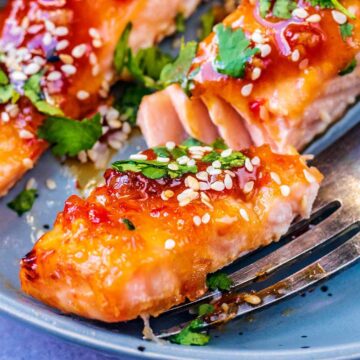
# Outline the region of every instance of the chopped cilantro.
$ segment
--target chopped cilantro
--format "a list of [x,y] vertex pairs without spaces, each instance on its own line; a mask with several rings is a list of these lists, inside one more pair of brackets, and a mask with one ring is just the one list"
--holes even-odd
[[198,309],[198,316],[206,316],[214,312],[215,308],[214,305],[210,304],[201,304]]
[[169,164],[153,160],[120,160],[122,161],[117,161],[112,164],[113,168],[121,172],[131,171],[132,172],[142,173],[146,177],[150,179],[159,179],[168,176],[171,178],[177,178],[185,174],[190,173],[196,174],[197,170],[197,165],[190,166],[186,165],[182,165],[175,163],[170,163],[176,165],[176,170],[168,168]]
[[250,48],[250,42],[246,37],[242,29],[238,29],[234,30],[230,27],[226,27],[222,24],[220,24],[215,27],[215,31],[219,49],[218,57],[217,55],[215,62],[215,67],[218,72],[236,78],[243,78],[245,74],[245,69],[248,62],[255,54],[260,51],[256,48]]
[[200,18],[201,26],[201,30],[199,38],[199,40],[202,40],[206,38],[211,33],[215,23],[215,17],[214,10],[215,9],[211,8],[203,14]]
[[154,147],[153,150],[158,157],[162,157],[167,158],[165,157],[170,157],[170,155],[171,155],[169,151],[166,147],[160,146],[156,147]]
[[219,138],[215,140],[211,145],[214,149],[224,150],[228,149],[228,146],[227,146],[222,138]]
[[172,336],[168,339],[173,343],[184,345],[193,345],[202,346],[207,344],[210,340],[210,336],[199,332],[203,323],[202,319],[195,319],[178,334]]
[[37,196],[37,191],[34,189],[30,189],[28,190],[24,190],[17,195],[12,201],[7,204],[9,208],[16,212],[19,215],[17,216],[21,216],[25,213],[31,210]]
[[229,277],[227,274],[220,272],[212,274],[210,274],[207,278],[206,283],[209,289],[213,290],[217,290],[228,291],[233,283],[233,282]]
[[216,151],[212,151],[203,157],[202,161],[205,162],[211,163],[215,161],[219,161],[222,169],[228,169],[236,167],[240,167],[244,166],[246,158],[246,156],[240,152],[238,151],[233,151],[229,156],[223,157],[222,158],[221,153],[220,153]]
[[275,17],[282,19],[288,19],[292,17],[291,12],[297,7],[297,3],[293,0],[277,0],[274,4],[272,12]]
[[192,41],[185,44],[183,40],[182,42],[178,58],[172,63],[165,66],[162,71],[160,76],[160,80],[163,85],[167,86],[173,83],[179,83],[184,89],[188,89],[189,82],[188,73],[190,69],[197,50],[197,42]]
[[125,218],[122,219],[123,224],[127,227],[128,230],[133,231],[136,229],[134,225],[129,219]]
[[345,23],[340,25],[340,32],[342,37],[344,41],[349,37],[351,37],[353,32],[354,27],[355,26],[349,23]]
[[354,58],[346,67],[339,72],[339,75],[342,76],[349,74],[353,72],[357,65],[357,62],[355,58]]
[[355,20],[355,16],[337,0],[309,0],[310,4],[314,6],[320,6],[320,8],[334,8],[340,11],[350,18]]
[[0,69],[0,85],[5,85],[9,84],[9,79],[8,77],[4,71]]
[[183,13],[178,13],[175,19],[176,31],[179,33],[184,33],[186,28],[185,23],[185,18]]
[[130,22],[126,27],[117,43],[115,50],[114,57],[114,65],[117,72],[117,73],[121,74],[124,69],[126,64],[126,60],[128,52],[128,42],[130,34],[132,28],[132,24]]
[[53,144],[52,150],[55,155],[64,155],[75,156],[81,151],[91,149],[102,134],[101,118],[100,114],[97,114],[89,119],[85,119],[81,121],[78,121],[64,117],[57,117],[51,116],[47,118],[42,126],[38,130],[38,134],[39,138],[46,139],[52,146]]
[[6,84],[8,85],[4,85],[0,86],[0,103],[3,104],[9,102],[12,98],[13,100],[14,96],[15,92],[13,86],[10,84]]
[[266,16],[269,12],[271,8],[272,4],[272,0],[260,0],[259,3],[259,8],[261,17],[265,18]]
[[202,146],[206,145],[202,142],[194,138],[190,138],[192,137],[189,138],[182,143],[182,147],[183,146],[187,148],[194,146]]
[[43,95],[41,89],[40,82],[43,75],[43,71],[33,75],[25,82],[24,87],[24,94],[32,103],[37,109],[41,113],[52,116],[63,116],[63,112],[59,108],[49,104],[43,99]]

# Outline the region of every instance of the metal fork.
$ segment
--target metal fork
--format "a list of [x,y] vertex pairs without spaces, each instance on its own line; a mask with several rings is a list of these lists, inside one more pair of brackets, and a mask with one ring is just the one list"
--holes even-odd
[[[360,258],[360,124],[359,124],[318,156],[313,163],[326,176],[315,204],[311,219],[307,222],[301,221],[293,224],[287,236],[295,237],[292,241],[283,246],[257,261],[229,275],[233,282],[230,294],[222,297],[219,291],[209,292],[197,300],[170,309],[167,313],[187,311],[205,302],[214,304],[216,309],[221,309],[223,304],[232,299],[231,311],[226,314],[222,311],[216,312],[205,318],[201,330],[233,319],[278,302],[284,299],[301,292],[345,268]],[[262,280],[271,274],[276,274],[280,269],[309,254],[314,250],[320,247],[334,242],[341,236],[346,237],[346,241],[314,262],[271,286],[266,287],[255,293],[255,301],[249,301],[248,292],[241,292],[241,288],[253,282]],[[191,322],[187,322],[162,331],[156,335],[162,339],[178,333]],[[300,236],[295,236],[299,229],[303,232]],[[316,224],[311,226],[304,230],[305,225]]]

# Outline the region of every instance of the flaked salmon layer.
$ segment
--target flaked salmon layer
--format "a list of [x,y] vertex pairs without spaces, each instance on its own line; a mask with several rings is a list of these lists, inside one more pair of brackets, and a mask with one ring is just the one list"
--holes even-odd
[[[162,143],[167,137],[167,131],[171,133],[173,124],[181,124],[188,135],[204,140],[217,135],[214,126],[230,147],[238,149],[252,145],[259,146],[265,143],[271,145],[273,150],[281,153],[290,151],[293,146],[300,150],[316,136],[326,130],[330,124],[339,119],[360,93],[360,68],[359,64],[350,74],[342,76],[337,75],[357,57],[359,63],[360,39],[360,6],[355,0],[342,0],[343,5],[351,10],[357,18],[345,20],[353,26],[351,34],[345,40],[341,34],[341,28],[331,9],[322,9],[310,6],[307,2],[298,1],[298,6],[304,12],[318,21],[312,22],[294,15],[288,20],[262,19],[258,13],[258,2],[244,0],[234,13],[224,20],[223,25],[242,30],[250,40],[250,46],[256,47],[260,50],[247,65],[244,78],[234,78],[217,72],[214,60],[218,52],[217,36],[213,33],[199,45],[199,49],[190,71],[196,73],[192,93],[185,106],[181,106],[181,88],[175,84],[162,91],[162,99],[167,93],[172,105],[167,101],[167,107],[158,107],[160,115],[171,108],[176,112],[172,122],[168,121],[161,136],[147,126],[146,122],[153,122],[149,103],[156,104],[157,93],[144,98],[138,116],[139,127],[147,129],[144,133],[147,142],[153,146]],[[200,120],[194,110],[200,105],[208,109]],[[181,130],[177,138],[184,137]]]
[[[227,170],[212,171],[202,160],[196,160],[198,172],[173,179],[165,178],[150,180],[140,173],[109,170],[105,173],[106,185],[94,190],[86,200],[73,196],[66,201],[64,210],[58,215],[53,229],[41,238],[30,253],[23,258],[20,271],[21,285],[24,292],[41,301],[64,312],[107,322],[116,322],[130,320],[142,315],[156,315],[188,299],[193,300],[206,292],[206,276],[229,264],[243,254],[278,240],[286,232],[295,217],[309,217],[322,177],[315,168],[309,168],[299,155],[277,155],[266,146],[243,151],[247,158],[245,165]],[[191,158],[202,151],[206,155],[210,149],[197,146],[187,155]],[[149,150],[143,153],[150,159],[154,158],[154,153]]]
[[[201,0],[170,0],[165,2],[158,0],[131,0],[81,1],[73,0],[55,2],[48,6],[45,1],[31,0],[26,2],[16,0],[9,1],[6,8],[1,11],[1,28],[0,47],[5,56],[5,66],[11,80],[17,87],[22,85],[24,76],[28,78],[34,72],[46,69],[42,89],[53,105],[59,106],[67,117],[81,119],[97,111],[99,105],[108,103],[108,92],[111,84],[115,79],[113,68],[113,55],[116,44],[127,23],[132,22],[133,28],[130,39],[130,45],[134,50],[153,45],[175,30],[175,18],[179,12],[189,17]],[[43,116],[37,113],[29,102],[24,99],[15,105],[7,104],[1,106],[0,113],[6,113],[0,119],[0,196],[5,194],[24,173],[34,165],[47,146],[45,142],[36,138],[36,130],[43,120]]]

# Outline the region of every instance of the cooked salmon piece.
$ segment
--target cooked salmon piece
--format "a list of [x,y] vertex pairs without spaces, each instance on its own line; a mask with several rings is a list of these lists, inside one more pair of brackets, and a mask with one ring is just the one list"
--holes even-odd
[[[0,48],[2,55],[3,70],[7,73],[16,90],[22,95],[24,82],[37,72],[45,71],[41,84],[41,89],[47,102],[61,109],[65,116],[76,119],[81,119],[97,111],[98,106],[106,101],[110,86],[115,79],[113,68],[113,56],[115,47],[124,29],[129,22],[134,23],[129,42],[134,50],[152,45],[174,30],[176,14],[182,13],[187,17],[201,0],[170,0],[165,3],[158,0],[112,0],[94,1],[90,0],[46,1],[35,0],[23,1],[9,1],[5,9],[0,12]],[[23,99],[16,104],[2,104],[0,110],[1,115],[0,128],[1,139],[0,150],[0,195],[4,195],[15,182],[32,166],[47,146],[45,142],[36,138],[37,127],[42,123],[44,116],[36,112],[29,101]]]
[[[312,6],[310,1],[294,1],[298,5],[285,19],[279,18],[276,12],[270,9],[268,13],[260,15],[260,1],[243,0],[238,8],[214,29],[213,33],[199,44],[198,52],[189,71],[193,84],[189,101],[203,100],[207,105],[210,116],[229,146],[241,149],[243,143],[247,144],[250,136],[251,143],[257,146],[267,143],[277,152],[289,152],[294,145],[299,151],[316,136],[326,130],[335,120],[339,119],[360,93],[360,66],[356,66],[356,56],[359,62],[360,44],[360,6],[358,0],[341,0],[345,13],[339,8],[323,8],[319,6]],[[229,40],[219,38],[220,27],[227,29],[227,38],[233,34],[236,39],[241,31],[245,39],[245,46],[235,49],[242,41],[234,40],[232,49]],[[234,69],[240,66],[245,60],[244,73],[234,73]],[[257,53],[249,55],[248,50],[257,49]],[[238,115],[229,113],[229,105]],[[224,121],[221,114],[228,113],[228,118]],[[221,47],[225,48],[224,55],[220,55]],[[235,140],[234,130],[240,140]],[[221,60],[219,65],[219,56],[225,56]]]
[[174,147],[172,142],[165,147],[150,149],[132,156],[129,161],[118,161],[105,174],[106,184],[95,189],[86,200],[74,195],[67,200],[63,211],[58,214],[53,230],[41,237],[32,250],[22,259],[20,275],[22,288],[25,293],[61,311],[107,322],[116,322],[134,319],[141,315],[156,315],[188,299],[192,301],[206,292],[206,276],[229,264],[243,254],[278,240],[286,232],[295,217],[308,217],[323,176],[314,168],[308,167],[304,159],[296,153],[292,155],[281,155],[273,153],[269,146],[255,147],[239,152],[228,149],[223,150],[203,145]]

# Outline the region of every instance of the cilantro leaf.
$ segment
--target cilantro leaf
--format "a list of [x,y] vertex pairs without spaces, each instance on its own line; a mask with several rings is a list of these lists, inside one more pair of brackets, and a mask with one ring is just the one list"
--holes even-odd
[[270,10],[272,5],[272,1],[270,0],[260,0],[259,4],[259,8],[261,17],[265,18],[267,14],[268,14]]
[[297,3],[295,1],[291,0],[276,0],[272,12],[275,17],[282,19],[288,19],[292,17],[292,16],[291,12],[297,7]]
[[183,40],[182,42],[178,58],[171,64],[166,65],[163,69],[160,76],[160,80],[163,85],[167,86],[173,83],[177,83],[181,84],[183,88],[187,88],[188,81],[187,76],[192,64],[192,61],[196,55],[197,47],[198,46],[196,42],[192,41],[185,44]]
[[15,94],[13,86],[11,84],[7,84],[7,85],[0,86],[0,103],[3,104],[9,102],[12,98],[13,100],[14,92]]
[[227,146],[222,138],[217,138],[211,145],[214,149],[223,150],[229,149],[228,148],[228,146]]
[[194,146],[202,146],[206,145],[202,142],[194,138],[191,138],[191,137],[187,139],[182,143],[182,147],[183,146],[187,148]]
[[8,77],[4,71],[0,69],[0,85],[5,85],[9,84],[9,79]]
[[341,76],[344,76],[353,72],[355,69],[357,65],[357,62],[355,58],[346,66],[346,67],[339,72],[340,77]]
[[235,78],[243,78],[245,74],[245,69],[248,62],[255,54],[260,51],[256,48],[250,48],[250,42],[246,37],[242,29],[238,29],[234,30],[230,27],[226,27],[222,24],[220,24],[215,27],[215,31],[219,49],[218,57],[217,55],[215,62],[215,67],[218,72]]
[[350,18],[353,19],[357,18],[346,8],[337,0],[309,0],[312,6],[320,6],[320,8],[334,8],[340,11]]
[[198,316],[200,317],[202,316],[206,316],[214,312],[215,308],[214,305],[210,304],[201,304],[198,309]]
[[219,161],[222,169],[228,169],[236,167],[240,167],[244,166],[246,158],[246,156],[245,155],[238,151],[233,151],[229,156],[223,157],[222,158],[221,153],[220,153],[216,151],[212,151],[203,157],[202,161],[204,162],[211,163],[215,161]]
[[38,130],[38,134],[39,138],[45,139],[53,146],[52,150],[55,155],[64,155],[75,156],[81,151],[91,149],[97,141],[102,135],[101,116],[97,113],[94,117],[80,121],[78,121],[64,117],[59,117],[51,116],[47,118],[42,126]]
[[354,27],[355,26],[349,23],[345,23],[340,25],[340,32],[343,40],[345,41],[347,38],[352,36],[353,31]]
[[30,189],[28,190],[24,190],[17,195],[12,201],[7,204],[7,206],[18,214],[18,216],[22,216],[25,213],[31,210],[37,196],[37,191],[34,189]]
[[132,28],[132,24],[128,23],[123,32],[116,46],[114,56],[114,65],[116,70],[118,74],[121,74],[124,69],[126,64],[126,60],[128,52],[128,42],[130,34]]
[[24,94],[32,103],[36,107],[38,111],[44,114],[52,116],[63,116],[63,113],[60,108],[54,106],[48,103],[44,100],[40,84],[41,79],[43,75],[43,71],[33,75],[25,82],[24,87]]
[[220,272],[212,274],[210,274],[207,278],[206,283],[209,289],[214,290],[219,290],[228,291],[233,283],[233,282],[229,277],[227,274]]
[[123,218],[122,221],[127,228],[128,230],[133,231],[136,229],[134,225],[129,219],[125,218]]
[[211,33],[215,23],[215,17],[214,10],[215,9],[211,8],[203,14],[200,18],[201,26],[201,30],[199,38],[199,40],[202,40],[206,38]]
[[201,319],[195,319],[178,334],[172,336],[168,339],[173,343],[184,345],[193,345],[202,346],[208,343],[210,339],[209,335],[198,332],[203,322]]
[[176,31],[179,33],[184,33],[186,28],[185,25],[185,18],[183,13],[178,13],[175,19]]

